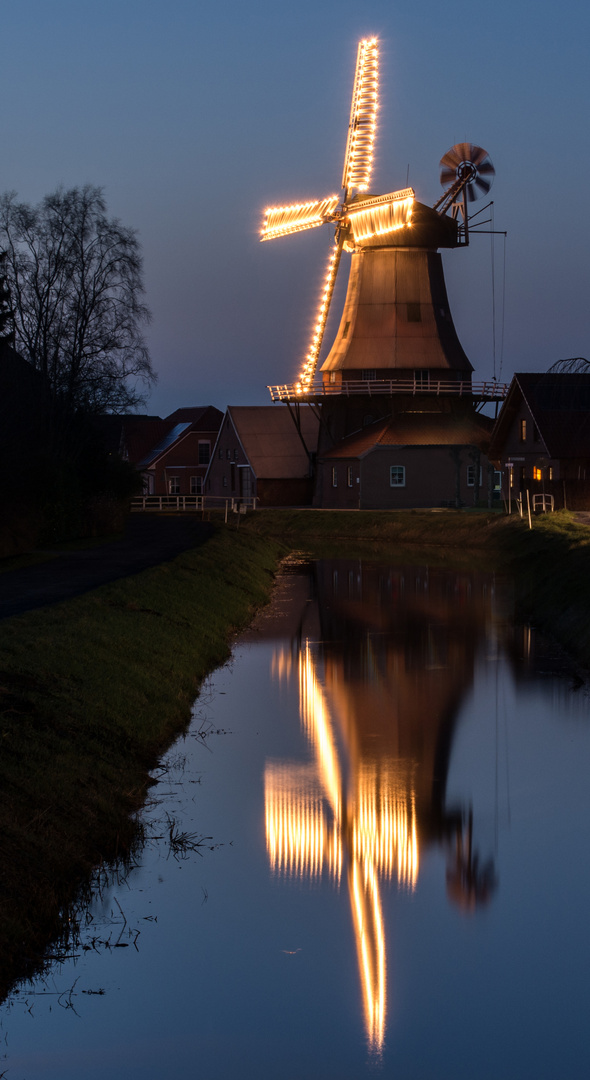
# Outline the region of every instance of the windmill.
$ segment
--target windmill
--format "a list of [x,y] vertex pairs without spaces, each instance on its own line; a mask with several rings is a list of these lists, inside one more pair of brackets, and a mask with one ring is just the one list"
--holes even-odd
[[[359,42],[342,179],[342,196],[331,195],[321,199],[267,209],[260,239],[266,241],[328,223],[335,226],[335,235],[312,338],[298,381],[288,391],[287,397],[309,394],[312,388],[343,250],[356,255],[397,244],[398,247],[412,245],[434,248],[468,243],[468,203],[489,191],[494,173],[493,166],[485,150],[467,143],[457,144],[441,160],[441,178],[445,191],[432,210],[416,202],[415,193],[411,187],[376,196],[368,194],[373,164],[377,128],[379,51],[377,38],[367,38]],[[342,329],[345,337],[351,322],[343,317]],[[464,355],[457,366],[472,370]],[[444,305],[448,308],[443,281]],[[347,298],[345,308],[355,304]],[[452,324],[449,311],[444,317]],[[443,367],[443,363],[436,361],[434,366]],[[386,367],[385,362],[376,366]]]

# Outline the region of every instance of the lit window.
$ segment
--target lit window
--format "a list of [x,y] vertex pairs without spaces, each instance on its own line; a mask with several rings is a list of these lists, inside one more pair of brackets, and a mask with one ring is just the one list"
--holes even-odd
[[553,467],[550,466],[548,470],[548,478],[551,482],[553,479]]
[[348,466],[347,473],[347,486],[352,488],[353,484],[353,468],[352,466]]
[[191,495],[202,495],[202,486],[203,484],[202,477],[198,476],[190,476],[190,491]]
[[329,382],[333,385],[336,381],[336,372],[332,370],[329,374]]
[[332,467],[332,485],[333,487],[337,487],[337,471],[336,467]]
[[540,467],[533,467],[533,480],[538,481],[542,480],[542,471]]
[[390,487],[405,487],[405,467],[403,466],[394,465],[390,467]]
[[198,464],[208,464],[210,459],[210,441],[199,440],[198,447]]
[[170,495],[176,495],[180,494],[180,482],[179,477],[170,477],[168,482]]
[[526,439],[527,427],[527,423],[526,419],[520,419],[520,441],[525,443]]

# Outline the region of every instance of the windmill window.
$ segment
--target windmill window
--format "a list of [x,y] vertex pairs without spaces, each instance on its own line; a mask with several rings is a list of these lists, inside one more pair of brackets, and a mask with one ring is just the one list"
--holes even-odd
[[405,466],[394,465],[390,467],[390,487],[405,487]]
[[428,369],[414,369],[414,379],[416,386],[421,387],[428,387],[430,380],[430,373]]
[[332,370],[329,374],[329,382],[333,385],[336,381],[336,372]]
[[344,327],[342,334],[342,338],[346,338],[347,337],[350,326],[350,321],[347,321]]
[[526,441],[527,427],[527,423],[526,419],[520,419],[520,439],[521,443]]
[[410,302],[407,305],[407,318],[408,322],[422,322],[421,313],[421,307],[420,303]]
[[363,381],[375,381],[376,377],[376,369],[362,369],[361,376]]

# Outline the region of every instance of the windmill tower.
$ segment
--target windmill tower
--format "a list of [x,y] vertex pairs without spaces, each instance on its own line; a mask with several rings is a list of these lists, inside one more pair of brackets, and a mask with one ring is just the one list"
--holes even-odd
[[[451,148],[441,161],[441,182],[446,190],[432,208],[418,201],[412,187],[377,196],[369,194],[378,112],[378,40],[372,37],[359,43],[342,180],[342,194],[295,205],[269,208],[266,213],[261,240],[270,240],[327,223],[336,229],[313,337],[298,378],[291,384],[269,387],[273,401],[321,406],[324,445],[344,437],[367,421],[417,408],[419,401],[424,411],[453,412],[477,408],[485,401],[503,399],[506,389],[496,383],[473,384],[471,365],[458,339],[450,310],[439,249],[466,246],[469,241],[469,203],[489,191],[495,171],[485,149],[464,142]],[[317,377],[320,352],[338,270],[344,252],[352,256],[347,293],[338,332]]]

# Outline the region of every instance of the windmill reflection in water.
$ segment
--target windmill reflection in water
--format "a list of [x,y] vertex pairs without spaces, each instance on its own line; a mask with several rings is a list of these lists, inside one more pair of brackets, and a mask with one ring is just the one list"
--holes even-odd
[[338,887],[344,875],[350,899],[362,991],[365,1026],[370,1050],[378,1054],[384,1044],[387,1008],[387,962],[381,886],[396,882],[399,890],[414,890],[418,881],[420,844],[443,843],[449,852],[447,887],[449,898],[467,911],[491,898],[495,882],[493,864],[481,862],[474,845],[472,812],[445,806],[446,779],[459,705],[472,682],[474,665],[482,636],[494,636],[494,580],[480,579],[474,593],[470,575],[365,567],[342,560],[327,573],[316,563],[315,590],[318,597],[316,639],[303,630],[289,646],[278,647],[273,659],[273,676],[278,679],[298,677],[300,719],[312,753],[308,764],[268,761],[265,771],[266,844],[271,871],[278,876],[317,879],[326,874]]

